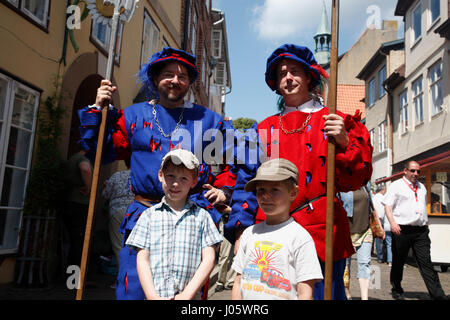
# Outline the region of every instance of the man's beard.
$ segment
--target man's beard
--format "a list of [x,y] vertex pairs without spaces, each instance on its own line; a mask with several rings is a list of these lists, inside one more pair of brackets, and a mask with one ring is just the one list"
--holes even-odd
[[[160,86],[158,89],[158,92],[161,97],[166,100],[174,103],[177,102],[181,102],[187,93],[189,89],[189,87],[187,87],[185,91],[181,91],[177,94],[175,94],[171,92],[169,92],[172,87],[170,88]],[[179,87],[177,87],[180,91],[182,89]],[[174,89],[176,86],[173,86]]]

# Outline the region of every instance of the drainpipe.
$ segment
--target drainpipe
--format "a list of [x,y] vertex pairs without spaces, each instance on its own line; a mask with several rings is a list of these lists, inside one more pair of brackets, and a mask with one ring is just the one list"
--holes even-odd
[[390,158],[388,162],[390,167],[389,173],[388,176],[392,175],[393,166],[394,162],[394,158],[393,131],[393,97],[392,92],[388,86],[384,83],[383,82],[383,86],[388,96],[387,109],[387,113],[388,135],[388,158]]
[[185,3],[185,11],[184,16],[185,14],[184,32],[184,36],[182,45],[182,49],[185,51],[187,51],[187,42],[189,34],[189,27],[190,27],[187,23],[190,19],[190,15],[189,17],[190,11],[190,0],[186,0]]
[[[68,31],[67,24],[67,20],[70,14],[66,13],[66,23],[64,24],[65,28],[64,34],[63,47],[61,57],[59,61],[59,64],[64,63],[64,66],[66,66],[66,62],[67,46]],[[67,0],[67,4],[66,9],[71,5],[71,0]]]
[[214,26],[218,25],[224,21],[224,16],[222,12],[220,13],[221,15],[221,19],[213,23],[213,27]]
[[[388,162],[389,168],[387,177],[392,175],[394,161],[393,128],[393,96],[392,92],[390,88],[387,84],[383,83],[383,87],[387,94],[387,113],[388,135]],[[386,67],[386,77],[391,74],[391,67],[390,54],[389,56],[390,51],[387,53],[380,49],[380,53],[385,57],[386,64],[385,69]]]
[[[225,18],[225,14],[224,16],[223,12],[220,12],[221,18],[217,21],[213,22],[213,26],[216,26],[224,22]],[[229,88],[225,85],[226,88],[228,88],[228,91],[221,95],[224,96],[228,94],[231,93],[232,89],[231,84]],[[225,44],[227,41],[226,36],[226,32],[224,32],[225,42],[224,40]],[[229,76],[229,74],[226,75]],[[228,52],[227,55],[228,57]]]

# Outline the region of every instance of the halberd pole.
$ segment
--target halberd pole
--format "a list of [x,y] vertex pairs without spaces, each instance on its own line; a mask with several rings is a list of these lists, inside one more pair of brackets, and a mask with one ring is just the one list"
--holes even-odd
[[[102,107],[102,118],[99,130],[96,154],[94,165],[93,175],[91,189],[85,232],[81,261],[79,283],[76,296],[76,300],[82,300],[83,296],[86,272],[90,246],[94,214],[96,203],[99,176],[106,128],[108,110],[110,101],[105,100]],[[103,3],[114,5],[114,11],[111,24],[111,33],[107,65],[106,74],[105,79],[112,81],[114,66],[116,42],[120,15],[123,8],[128,14],[128,21],[130,20],[136,6],[137,0],[107,0]]]
[[[325,300],[332,300],[332,294],[333,262],[333,240],[334,218],[335,174],[335,145],[331,139],[328,140],[328,155],[327,178],[327,188],[326,192],[327,200],[326,228],[325,249],[325,262],[324,297]],[[338,35],[339,0],[332,0],[332,29],[330,67],[330,85],[327,102],[328,102],[329,113],[332,114],[336,113],[337,93],[338,59]]]

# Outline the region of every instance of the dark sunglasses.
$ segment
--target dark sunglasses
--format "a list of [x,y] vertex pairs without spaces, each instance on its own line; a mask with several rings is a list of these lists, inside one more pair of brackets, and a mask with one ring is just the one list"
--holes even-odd
[[421,170],[419,169],[406,169],[409,171],[413,173],[416,173],[416,171],[419,175],[421,172]]

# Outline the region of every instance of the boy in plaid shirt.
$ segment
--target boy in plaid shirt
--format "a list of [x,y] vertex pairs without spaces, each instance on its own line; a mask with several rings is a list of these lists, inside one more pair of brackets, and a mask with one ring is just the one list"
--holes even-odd
[[221,236],[208,212],[198,206],[188,198],[189,191],[196,186],[199,168],[199,161],[189,150],[175,149],[166,154],[162,161],[158,176],[165,194],[161,202],[144,211],[125,243],[137,250],[137,270],[140,282],[147,299],[166,299],[187,300],[199,298],[199,291],[208,278],[214,266],[215,258],[214,245],[223,241]]

